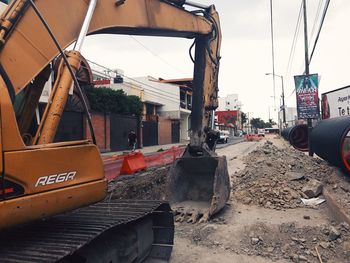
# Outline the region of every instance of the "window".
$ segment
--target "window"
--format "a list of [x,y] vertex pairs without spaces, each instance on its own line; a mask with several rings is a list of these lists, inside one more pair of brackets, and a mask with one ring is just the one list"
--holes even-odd
[[154,105],[150,104],[147,103],[146,106],[146,114],[149,115],[153,115],[154,113]]

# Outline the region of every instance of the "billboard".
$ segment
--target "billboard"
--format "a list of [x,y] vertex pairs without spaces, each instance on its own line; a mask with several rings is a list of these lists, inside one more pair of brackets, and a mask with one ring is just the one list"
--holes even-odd
[[350,86],[347,86],[342,88],[325,93],[322,94],[321,106],[322,112],[322,119],[326,119],[331,118],[343,116],[350,115]]
[[234,110],[232,111],[216,111],[215,114],[217,117],[217,121],[219,125],[229,126],[233,126],[237,125],[237,121],[239,120],[239,112],[238,110]]
[[318,74],[312,74],[310,75],[306,75],[294,76],[295,86],[296,91],[297,107],[298,119],[319,119],[319,108],[318,87],[319,81]]

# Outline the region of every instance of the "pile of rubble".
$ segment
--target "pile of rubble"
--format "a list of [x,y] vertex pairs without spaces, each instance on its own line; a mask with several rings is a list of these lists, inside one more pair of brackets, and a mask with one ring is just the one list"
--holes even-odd
[[121,176],[116,179],[108,184],[108,188],[109,198],[114,199],[128,199],[151,200],[164,200],[165,196],[165,190],[167,175],[171,166],[167,165],[169,166],[148,169],[146,172],[142,172],[132,175],[127,175]]
[[335,262],[344,262],[335,260],[340,259],[350,258],[350,237],[349,233],[350,229],[348,224],[344,223],[337,225],[298,228],[295,223],[278,225],[275,229],[271,229],[263,224],[258,224],[246,230],[244,239],[240,241],[243,248],[243,252],[249,255],[254,255],[266,257],[276,260],[283,258],[291,260],[294,262],[326,262],[331,259]]
[[322,193],[322,189],[325,184],[329,184],[331,176],[336,177],[334,168],[330,167],[325,161],[307,156],[303,153],[290,148],[280,149],[275,146],[268,140],[265,144],[254,151],[244,159],[246,165],[245,169],[234,174],[231,178],[234,198],[245,204],[256,204],[263,207],[277,210],[294,208],[304,206],[302,202],[301,198],[307,199],[317,197]]

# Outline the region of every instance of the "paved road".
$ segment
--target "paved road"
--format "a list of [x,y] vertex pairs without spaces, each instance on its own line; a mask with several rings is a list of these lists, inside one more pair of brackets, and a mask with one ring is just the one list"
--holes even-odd
[[218,143],[216,147],[217,149],[221,149],[231,145],[233,145],[244,141],[244,137],[231,137],[230,139],[229,137],[228,143]]

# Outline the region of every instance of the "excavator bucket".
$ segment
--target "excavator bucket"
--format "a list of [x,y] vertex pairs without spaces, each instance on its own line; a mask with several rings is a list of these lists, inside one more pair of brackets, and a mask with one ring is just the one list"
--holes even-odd
[[186,220],[193,223],[198,221],[203,222],[207,221],[213,215],[221,210],[225,205],[229,198],[230,192],[230,185],[226,157],[183,157],[175,161],[170,170],[167,183],[167,198],[170,202],[173,210],[177,212],[177,221],[182,221]]

